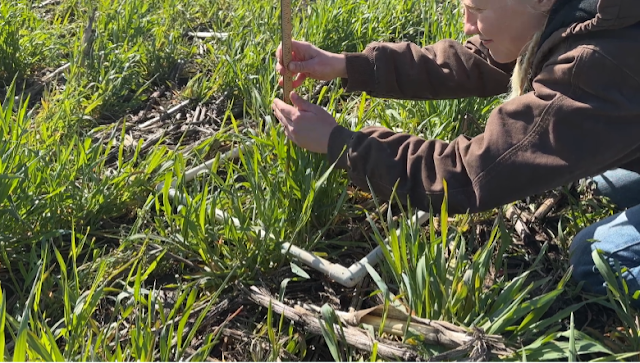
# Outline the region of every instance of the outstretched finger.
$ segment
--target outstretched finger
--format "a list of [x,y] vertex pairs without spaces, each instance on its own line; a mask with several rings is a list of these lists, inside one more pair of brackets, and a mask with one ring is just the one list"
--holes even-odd
[[278,80],[278,82],[279,86],[283,87],[284,85],[284,81],[283,77],[280,77]]
[[276,101],[275,99],[272,105],[272,109],[274,113],[274,114],[278,120],[278,121],[284,125],[288,125],[289,121],[284,117],[279,109],[276,105]]
[[274,111],[276,110],[282,116],[284,120],[290,124],[292,123],[294,118],[299,114],[298,110],[293,106],[286,103],[279,99],[274,99],[273,103]]
[[291,126],[282,121],[279,120],[279,123],[282,125],[284,133],[287,138],[293,141],[293,137],[292,133]]
[[300,87],[303,83],[308,77],[309,76],[305,73],[299,73],[295,79],[294,79],[292,87],[295,88],[296,88]]
[[[303,83],[308,77],[308,75],[303,73],[300,73],[294,80],[292,86],[293,88],[297,88],[301,86]],[[282,77],[279,77],[278,80],[278,85],[282,87],[284,82]]]
[[282,43],[280,43],[277,48],[276,53],[276,57],[279,64],[282,60]]
[[276,117],[278,121],[283,127],[285,134],[289,139],[293,140],[292,137],[292,124],[291,120],[285,117],[275,105],[272,108]]

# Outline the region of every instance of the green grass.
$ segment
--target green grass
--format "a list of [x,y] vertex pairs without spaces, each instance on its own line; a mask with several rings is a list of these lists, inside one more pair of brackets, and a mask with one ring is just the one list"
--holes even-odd
[[[400,226],[409,227],[407,217],[395,222],[383,215],[368,228],[360,195],[351,191],[344,173],[333,171],[323,157],[288,146],[270,109],[271,100],[282,93],[276,86],[274,53],[279,41],[279,12],[273,1],[253,0],[216,1],[64,0],[41,6],[30,1],[17,0],[0,3],[0,79],[3,99],[0,120],[0,356],[6,360],[201,360],[224,356],[223,330],[237,317],[223,309],[238,296],[237,284],[259,284],[275,278],[284,299],[289,285],[305,280],[305,272],[289,273],[286,281],[280,278],[290,262],[280,254],[278,241],[288,241],[335,256],[378,243]],[[640,345],[634,313],[625,295],[612,287],[609,298],[584,297],[569,280],[566,261],[543,270],[550,263],[543,252],[519,273],[494,277],[508,255],[519,253],[512,245],[509,228],[495,211],[483,215],[490,220],[490,237],[479,247],[472,227],[480,221],[459,216],[453,226],[430,221],[428,229],[406,228],[391,244],[375,280],[378,290],[390,292],[419,317],[438,319],[504,336],[517,353],[504,360],[636,358]],[[463,39],[459,14],[455,1],[381,1],[319,0],[312,2],[294,1],[294,36],[334,52],[362,50],[369,42],[408,40],[425,45],[443,38]],[[344,95],[336,82],[330,82],[318,100],[344,124],[356,129],[371,121],[433,138],[452,139],[461,132],[460,121],[469,113],[481,122],[467,132],[478,133],[497,99],[420,102],[369,99],[366,95]],[[375,359],[335,342],[335,333],[326,330],[325,338],[308,336],[279,316],[255,309],[242,314],[240,325],[257,343],[244,350],[244,359],[310,359],[313,343],[338,360]],[[555,232],[563,257],[572,234],[612,210],[577,199]],[[219,163],[214,171],[185,184],[181,173],[236,144],[253,142],[236,162]],[[586,305],[604,309],[614,324],[578,332],[573,314]],[[174,117],[146,132],[137,127],[152,116],[136,117],[161,105],[166,109],[190,99],[179,121]],[[150,144],[144,144],[158,130],[184,119],[199,107],[209,111],[201,129],[168,131]],[[41,92],[25,93],[38,79],[69,62],[69,68]],[[186,200],[170,197],[167,188],[157,193],[155,185],[173,180]],[[242,227],[214,219],[214,207],[240,220]],[[344,238],[345,233],[362,228],[370,243]],[[426,357],[443,352],[442,348],[414,342]],[[228,36],[196,39],[186,34],[193,31],[224,33]],[[258,225],[277,239],[255,236],[250,227]],[[300,93],[310,95],[317,84],[309,80]],[[95,22],[87,28],[95,5]],[[83,40],[92,33],[89,49]]]

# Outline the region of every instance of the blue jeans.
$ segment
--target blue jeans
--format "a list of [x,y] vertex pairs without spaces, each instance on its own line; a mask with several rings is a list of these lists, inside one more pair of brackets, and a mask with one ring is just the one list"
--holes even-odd
[[[620,208],[627,210],[602,220],[586,228],[578,233],[573,240],[570,247],[570,262],[574,269],[572,277],[578,282],[584,281],[583,289],[594,294],[606,294],[607,288],[603,278],[593,262],[592,251],[598,249],[602,251],[604,260],[608,261],[614,273],[618,272],[615,266],[615,260],[619,263],[620,268],[628,268],[621,275],[628,287],[631,297],[635,291],[640,290],[640,175],[636,173],[622,169],[615,169],[593,178],[596,185],[596,193],[607,197]],[[640,300],[631,300],[633,305],[640,306]]]

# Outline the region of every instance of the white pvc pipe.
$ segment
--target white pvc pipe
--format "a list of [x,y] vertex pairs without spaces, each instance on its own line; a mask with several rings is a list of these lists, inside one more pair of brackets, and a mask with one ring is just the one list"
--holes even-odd
[[[288,242],[284,242],[281,247],[281,253],[290,255],[306,265],[323,273],[335,281],[346,287],[354,287],[367,275],[366,264],[373,266],[379,262],[383,256],[382,250],[379,245],[372,251],[360,260],[347,268],[342,265],[329,262],[325,259],[319,257]],[[185,182],[189,181],[195,178],[198,173],[205,171],[209,171],[215,160],[216,159],[212,159],[187,171],[184,177]],[[230,220],[236,227],[240,227],[241,223],[237,218],[233,217],[218,209],[215,209],[215,219],[219,221]],[[224,154],[220,158],[220,162],[230,159],[237,158],[242,148],[249,145],[236,147],[236,148]],[[417,211],[417,215],[412,218],[412,222],[421,225],[429,219],[429,214],[422,211]],[[186,198],[174,188],[176,180],[174,179],[171,187],[168,192],[170,197],[178,197],[184,203]],[[261,228],[254,225],[253,229],[260,238],[265,238],[266,232]],[[158,191],[162,190],[164,183],[160,183],[156,188]],[[388,244],[388,237],[383,243]],[[275,239],[272,234],[268,237]],[[396,232],[399,234],[400,230]]]
[[366,274],[366,264],[375,265],[381,259],[382,255],[380,245],[365,257],[348,268],[338,264],[332,263],[307,251],[286,242],[282,244],[281,250],[282,254],[287,253],[307,265],[325,274],[333,280],[346,287],[353,287],[359,283]]
[[[216,159],[212,159],[208,161],[191,169],[186,172],[184,178],[185,182],[189,181],[195,178],[198,173],[205,171],[209,171]],[[242,146],[239,146],[227,152],[221,156],[219,161],[221,162],[225,161],[229,159],[233,159],[238,158],[240,153],[242,149],[251,145],[251,142]]]
[[[346,287],[353,287],[361,281],[367,273],[366,264],[373,266],[379,262],[382,258],[383,254],[380,246],[378,246],[371,252],[364,257],[347,268],[342,265],[332,263],[309,252],[293,245],[284,242],[281,248],[282,253],[288,253],[305,264],[315,269],[324,273],[337,282]],[[429,214],[422,211],[418,211],[416,216],[411,221],[420,225],[429,219]],[[383,243],[388,244],[388,237]],[[397,229],[398,236],[401,229]]]
[[[363,258],[349,267],[330,262],[310,252],[300,248],[288,242],[284,242],[281,247],[281,253],[288,254],[308,266],[323,273],[333,280],[346,287],[354,287],[367,275],[366,264],[373,266],[377,264],[383,257],[382,248],[378,246]],[[241,223],[237,218],[233,217],[218,209],[214,209],[214,218],[219,221],[229,220],[237,227],[241,227]],[[416,216],[411,221],[420,225],[429,219],[429,214],[422,211],[418,211]],[[264,238],[267,234],[262,228],[255,226],[251,229],[257,234],[259,238]],[[172,187],[169,191],[170,198],[177,196],[183,200],[183,196]],[[388,238],[384,240],[385,245],[388,244]],[[275,239],[272,234],[268,237]],[[399,236],[400,229],[396,232]]]
[[[213,158],[185,172],[184,177],[184,183],[192,180],[201,172],[206,172],[210,170],[216,159]],[[223,162],[230,159],[234,159],[238,157],[241,151],[246,147],[250,146],[251,142],[244,145],[236,147],[233,149],[220,156],[219,162]],[[164,182],[160,182],[156,187],[156,191],[161,191],[164,186]],[[175,193],[174,187],[177,180],[175,177],[172,182],[172,188],[170,189],[170,193]]]
[[[379,262],[383,256],[382,250],[380,245],[364,257],[347,268],[339,264],[332,263],[326,260],[296,246],[288,242],[284,242],[281,247],[281,253],[290,255],[306,265],[315,269],[323,273],[335,281],[346,287],[354,287],[367,275],[366,264],[373,266]],[[241,226],[239,220],[226,214],[222,211],[215,209],[215,218],[220,221],[231,220],[237,228]],[[429,219],[429,214],[422,211],[418,211],[416,216],[412,218],[412,222],[421,225]],[[258,227],[253,227],[254,231],[262,238],[266,235],[265,231]],[[388,238],[384,240],[385,245],[388,244]],[[396,232],[399,236],[400,229]],[[271,238],[275,237],[271,234]]]

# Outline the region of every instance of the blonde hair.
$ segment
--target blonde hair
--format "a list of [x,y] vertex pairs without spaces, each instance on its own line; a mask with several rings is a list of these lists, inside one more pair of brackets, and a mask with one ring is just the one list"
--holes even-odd
[[510,82],[510,93],[506,100],[510,100],[528,92],[532,89],[529,80],[531,75],[533,63],[541,39],[542,31],[540,29],[523,49],[523,51],[518,58]]

